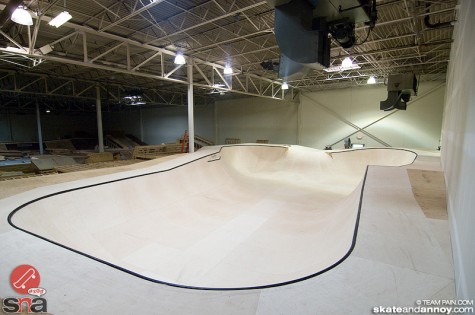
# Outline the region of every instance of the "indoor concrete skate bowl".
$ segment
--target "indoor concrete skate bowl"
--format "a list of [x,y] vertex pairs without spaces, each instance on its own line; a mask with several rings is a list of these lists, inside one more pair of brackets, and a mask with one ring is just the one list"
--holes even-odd
[[355,244],[367,165],[398,166],[410,164],[417,158],[414,152],[398,149],[364,149],[336,152],[329,152],[298,146],[264,145],[238,145],[234,146],[212,147],[146,168],[113,176],[109,175],[35,190],[19,195],[8,203],[12,210],[7,219],[15,228],[143,279],[175,286],[197,289],[232,290],[270,287],[287,284],[313,277],[337,266],[349,256]]

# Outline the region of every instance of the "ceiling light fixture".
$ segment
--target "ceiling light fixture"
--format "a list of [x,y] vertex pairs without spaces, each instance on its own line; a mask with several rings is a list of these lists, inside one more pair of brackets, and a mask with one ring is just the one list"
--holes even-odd
[[361,67],[357,64],[353,63],[350,57],[346,57],[342,62],[341,66],[335,66],[323,69],[324,71],[329,72],[340,72],[348,70],[360,69]]
[[182,65],[186,64],[186,61],[183,54],[184,53],[178,52],[175,57],[174,62],[174,63],[178,65]]
[[350,57],[346,57],[342,62],[341,67],[344,69],[351,68],[353,65],[353,63]]
[[367,81],[367,84],[376,84],[376,78],[374,76],[370,76]]
[[289,89],[289,86],[287,82],[283,82],[282,87],[281,86],[282,90],[286,90]]
[[361,67],[359,65],[353,64],[351,67],[345,68],[341,66],[336,66],[322,69],[325,71],[328,72],[340,72],[348,70],[360,69]]
[[11,20],[16,23],[23,25],[33,25],[33,21],[31,16],[24,6],[18,6],[12,14],[11,16]]
[[65,23],[71,19],[72,17],[67,11],[63,11],[49,22],[48,24],[57,28],[58,28]]
[[25,52],[26,50],[24,47],[22,50],[22,48],[10,46],[8,46],[4,49],[7,51],[12,52]]
[[228,65],[226,65],[223,72],[225,75],[229,75],[233,74],[233,72],[232,68]]
[[58,28],[65,23],[71,19],[72,17],[66,10],[66,0],[64,0],[64,11],[62,12],[50,21],[48,24],[57,28]]
[[128,96],[124,96],[122,100],[125,105],[135,106],[140,105],[145,105],[146,103],[141,95],[130,95]]

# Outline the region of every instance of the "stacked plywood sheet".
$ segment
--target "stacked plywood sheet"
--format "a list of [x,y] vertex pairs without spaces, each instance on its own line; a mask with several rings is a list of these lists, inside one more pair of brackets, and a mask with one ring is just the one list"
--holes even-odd
[[87,157],[84,162],[87,164],[93,163],[104,162],[113,161],[113,153],[111,152],[103,152],[99,153],[89,153]]
[[226,138],[225,140],[225,144],[239,144],[241,143],[241,139],[237,138]]
[[58,166],[71,165],[78,164],[72,157],[68,156],[56,156],[58,155],[46,156],[47,155],[43,156],[32,157],[31,161],[38,171],[45,171],[52,170],[56,167]]
[[133,153],[133,159],[153,159],[161,156],[180,153],[182,152],[182,144],[178,143],[170,143],[168,144],[155,145],[143,146],[135,146]]
[[22,152],[17,150],[0,150],[0,155],[5,157],[6,158],[20,158],[24,156],[26,154]]
[[214,142],[209,139],[206,138],[202,136],[196,135],[194,137],[195,141],[195,145],[197,143],[201,145],[202,146],[210,146],[214,145]]
[[108,134],[110,135],[106,135],[106,142],[109,147],[127,149],[131,149],[140,144],[135,141],[136,138],[133,139],[126,135],[120,134],[113,134],[115,135]]
[[70,139],[65,139],[63,140],[59,140],[45,141],[46,149],[46,151],[52,154],[59,155],[70,155],[76,151],[76,149],[72,143]]
[[116,161],[102,162],[86,164],[81,164],[62,166],[56,167],[55,170],[59,173],[67,173],[96,169],[100,169],[105,168],[122,166],[134,164],[140,162],[139,160],[119,160],[121,161]]

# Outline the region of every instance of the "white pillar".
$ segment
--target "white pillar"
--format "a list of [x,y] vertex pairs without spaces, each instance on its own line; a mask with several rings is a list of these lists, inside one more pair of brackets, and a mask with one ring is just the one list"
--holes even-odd
[[194,152],[194,115],[193,108],[194,110],[193,88],[193,62],[190,58],[187,66],[188,68],[188,123],[188,128],[189,148],[189,152],[192,153]]
[[143,121],[142,108],[139,109],[140,119],[140,139],[143,143],[144,141],[144,134]]
[[302,100],[301,93],[300,91],[299,97],[299,101],[297,107],[297,145],[301,145],[301,128],[302,110]]
[[40,155],[42,155],[44,154],[43,143],[42,132],[40,115],[39,104],[37,98],[36,101],[36,115],[37,121],[38,137],[39,151]]
[[97,118],[98,138],[98,148],[99,152],[104,152],[103,130],[102,121],[101,97],[100,96],[100,88],[97,84],[96,89],[96,110]]
[[218,106],[216,102],[214,104],[214,118],[215,136],[215,145],[218,145],[219,137],[219,130],[218,113]]

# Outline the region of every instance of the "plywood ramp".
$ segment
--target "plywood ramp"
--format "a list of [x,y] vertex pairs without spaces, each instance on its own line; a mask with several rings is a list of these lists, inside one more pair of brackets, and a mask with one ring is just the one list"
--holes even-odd
[[270,286],[290,282],[320,273],[333,267],[345,259],[354,246],[359,213],[360,194],[367,164],[397,166],[413,163],[417,154],[405,150],[383,149],[369,149],[330,153],[298,146],[256,145],[211,147],[143,169],[117,176],[103,177],[79,182],[73,187],[44,189],[36,194],[33,202],[24,194],[23,201],[10,216],[11,223],[18,228],[123,270],[148,280],[195,288],[234,289]]

